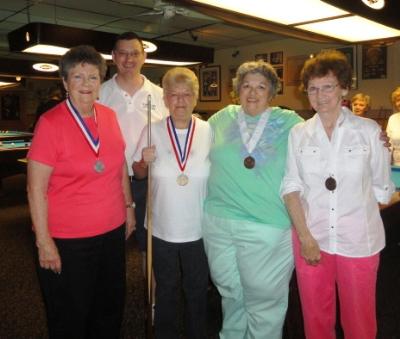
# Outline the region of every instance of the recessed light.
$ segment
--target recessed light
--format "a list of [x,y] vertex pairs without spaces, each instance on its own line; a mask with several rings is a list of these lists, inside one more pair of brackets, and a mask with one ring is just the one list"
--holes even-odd
[[59,68],[57,65],[49,63],[37,63],[33,65],[33,68],[38,71],[45,72],[54,72],[58,70]]

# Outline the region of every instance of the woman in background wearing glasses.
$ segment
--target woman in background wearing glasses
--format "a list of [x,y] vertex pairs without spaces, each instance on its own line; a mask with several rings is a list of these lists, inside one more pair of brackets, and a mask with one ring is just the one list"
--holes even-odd
[[295,229],[293,233],[295,263],[307,339],[335,339],[336,289],[337,284],[341,310],[341,322],[346,338],[359,339],[372,339],[376,337],[375,291],[380,252],[385,244],[384,230],[377,203],[388,203],[394,190],[390,178],[390,154],[379,139],[381,130],[376,122],[356,116],[348,109],[341,106],[342,98],[347,95],[351,82],[351,68],[344,55],[337,51],[330,50],[322,52],[306,62],[302,71],[302,85],[306,91],[311,105],[317,113],[310,119],[293,127],[290,133],[286,171],[281,190]]

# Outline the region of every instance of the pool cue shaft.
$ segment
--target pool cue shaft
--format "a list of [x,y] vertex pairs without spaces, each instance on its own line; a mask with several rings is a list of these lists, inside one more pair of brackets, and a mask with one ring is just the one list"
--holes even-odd
[[[152,221],[152,201],[151,186],[152,182],[151,167],[151,162],[148,167],[147,197],[147,205],[146,214],[147,220],[147,250],[146,261],[147,267],[146,271],[147,279],[147,300],[148,304],[147,315],[147,339],[153,338],[152,317],[152,313],[153,297],[152,288],[153,284],[152,277],[152,230],[153,226]],[[148,131],[147,140],[147,146],[151,148],[151,95],[149,94],[147,98],[147,133]]]

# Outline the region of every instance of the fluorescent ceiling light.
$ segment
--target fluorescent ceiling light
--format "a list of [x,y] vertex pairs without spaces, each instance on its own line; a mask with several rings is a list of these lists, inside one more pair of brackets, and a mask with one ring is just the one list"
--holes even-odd
[[[85,44],[91,45],[99,51],[106,60],[112,60],[111,53],[117,34],[76,28],[51,24],[41,23],[30,23],[8,33],[9,50],[13,51],[52,55],[62,56],[73,46]],[[143,45],[146,52],[151,53],[151,58],[146,61],[147,63],[169,65],[191,65],[202,62],[207,63],[212,63],[214,51],[212,48],[196,46],[166,41],[157,41],[151,42],[147,40],[143,40]],[[175,50],[179,50],[179,54],[176,54]]]
[[58,70],[59,68],[57,65],[49,63],[34,63],[32,67],[36,70],[42,72],[54,72]]
[[[58,55],[60,56],[65,54],[69,49],[69,48],[60,47],[60,46],[41,44],[37,44],[23,50],[22,52],[51,55]],[[146,52],[149,53],[153,52],[157,50],[157,46],[156,45],[152,43],[147,41],[143,41],[144,47]],[[112,60],[112,58],[110,54],[100,54],[107,60]]]
[[10,82],[0,81],[0,87],[2,88],[6,87],[10,87],[18,85],[18,83]]
[[243,14],[282,24],[288,25],[335,17],[349,14],[349,13],[340,9],[318,0],[303,0],[301,1],[295,0],[213,0],[193,0],[197,2],[225,9]]
[[[69,49],[61,47],[49,45],[36,45],[22,51],[24,52],[40,54],[53,55],[57,55],[61,56],[65,54]],[[174,61],[154,59],[147,58],[145,63],[154,64],[164,65],[177,66],[184,66],[197,64],[202,62],[196,61]],[[112,60],[111,54],[101,54],[105,60]]]
[[356,42],[389,38],[400,36],[400,30],[388,27],[370,20],[368,20],[358,16],[351,16],[349,17],[341,18],[318,22],[294,26],[297,28],[305,30],[324,35],[326,35],[351,42]]

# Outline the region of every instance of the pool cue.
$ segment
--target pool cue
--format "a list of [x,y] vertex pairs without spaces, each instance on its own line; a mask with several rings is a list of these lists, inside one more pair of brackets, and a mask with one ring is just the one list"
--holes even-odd
[[[148,166],[147,198],[146,221],[147,219],[147,252],[146,259],[147,269],[146,268],[147,283],[147,339],[153,338],[152,308],[153,303],[152,284],[153,286],[152,275],[152,227],[153,229],[152,220],[152,202],[151,185],[152,181],[151,170],[151,162]],[[149,94],[147,98],[147,118],[148,122],[147,129],[148,134],[147,137],[147,146],[151,148],[151,95]]]

